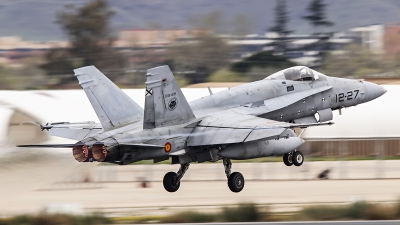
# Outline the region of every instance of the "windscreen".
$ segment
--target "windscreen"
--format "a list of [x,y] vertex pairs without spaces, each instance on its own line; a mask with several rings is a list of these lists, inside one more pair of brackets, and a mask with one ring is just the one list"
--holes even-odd
[[295,66],[297,67],[293,67],[280,71],[269,76],[265,79],[282,80],[302,81],[311,81],[316,80],[319,78],[318,74],[314,73],[310,68],[303,66]]

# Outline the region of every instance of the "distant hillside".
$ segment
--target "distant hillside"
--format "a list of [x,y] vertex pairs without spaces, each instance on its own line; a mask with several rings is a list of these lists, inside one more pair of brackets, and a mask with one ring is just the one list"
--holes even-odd
[[[228,31],[232,17],[238,14],[246,14],[253,22],[253,33],[263,34],[266,28],[270,27],[273,21],[273,9],[275,5],[275,0],[189,0],[136,0],[132,1],[122,0],[110,0],[116,14],[112,22],[116,32],[121,29],[138,28],[147,28],[150,23],[156,23],[165,28],[184,28],[189,26],[187,21],[190,16],[205,14],[217,10],[223,13],[225,23]],[[56,12],[62,10],[65,4],[73,4],[80,5],[86,0],[65,0],[61,1],[49,0],[1,0],[0,5],[0,36],[10,36],[17,35],[29,40],[43,40],[65,39],[61,31],[54,22]],[[328,18],[335,23],[335,26],[328,29],[334,31],[344,31],[351,27],[363,25],[382,23],[398,23],[400,15],[400,1],[396,0],[325,0],[328,5]],[[310,27],[301,17],[305,15],[305,9],[310,0],[288,0],[288,5],[291,17],[290,26],[296,33],[305,34],[311,31]]]

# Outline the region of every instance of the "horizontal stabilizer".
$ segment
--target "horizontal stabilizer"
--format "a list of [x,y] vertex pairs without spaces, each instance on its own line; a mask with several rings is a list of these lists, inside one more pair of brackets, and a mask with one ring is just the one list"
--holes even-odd
[[15,147],[35,148],[72,148],[78,146],[82,146],[82,144],[44,144],[42,145],[18,145]]
[[57,123],[53,123],[44,125],[40,125],[42,130],[47,130],[49,135],[54,136],[61,137],[74,140],[81,140],[85,138],[90,137],[102,131],[103,131],[102,125],[94,122],[85,122],[75,123],[63,122],[59,122]]

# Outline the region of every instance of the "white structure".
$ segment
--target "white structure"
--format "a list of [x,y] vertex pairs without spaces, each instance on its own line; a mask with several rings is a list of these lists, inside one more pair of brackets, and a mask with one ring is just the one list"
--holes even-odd
[[369,49],[373,52],[379,54],[383,53],[384,51],[383,37],[384,35],[384,25],[368,25],[370,26],[366,26],[356,27],[349,30],[352,33],[361,38],[361,44]]
[[387,93],[376,99],[370,102],[353,107],[342,109],[342,115],[339,115],[339,111],[334,111],[333,121],[336,123],[332,126],[328,127],[319,127],[306,130],[301,138],[308,139],[368,139],[395,139],[400,138],[400,130],[397,125],[400,123],[400,104],[399,106],[400,86],[398,85],[382,85],[387,89]]

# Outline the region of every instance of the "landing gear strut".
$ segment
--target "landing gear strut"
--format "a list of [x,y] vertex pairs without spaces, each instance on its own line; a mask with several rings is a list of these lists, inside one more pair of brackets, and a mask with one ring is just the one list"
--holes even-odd
[[244,187],[245,182],[244,178],[242,174],[238,172],[231,173],[231,168],[232,164],[230,160],[225,158],[223,160],[223,164],[225,168],[225,173],[228,179],[228,186],[231,191],[236,193],[241,191]]
[[179,189],[180,185],[180,181],[188,169],[190,164],[188,163],[184,163],[186,164],[181,164],[179,171],[177,173],[173,172],[170,172],[166,173],[163,179],[163,183],[165,190],[167,190],[169,192],[175,192]]
[[300,166],[302,165],[304,161],[304,157],[302,153],[299,151],[294,151],[287,153],[283,155],[283,161],[286,166],[290,166],[294,165],[296,166]]

